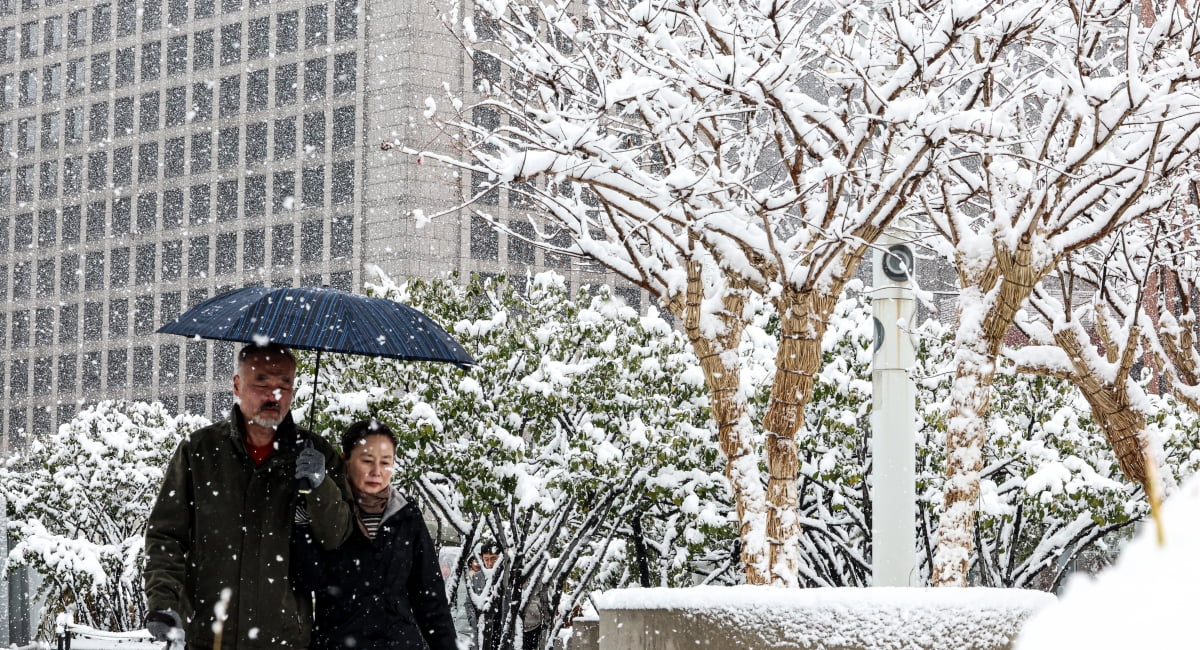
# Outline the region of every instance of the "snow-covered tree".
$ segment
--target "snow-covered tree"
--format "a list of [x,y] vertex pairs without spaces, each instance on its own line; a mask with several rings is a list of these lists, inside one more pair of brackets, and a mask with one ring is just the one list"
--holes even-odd
[[411,281],[399,288],[385,279],[368,291],[415,306],[446,326],[480,364],[467,373],[453,366],[337,356],[322,368],[321,411],[318,428],[334,439],[347,422],[371,415],[389,423],[399,436],[400,466],[395,480],[410,490],[468,551],[476,551],[483,540],[496,542],[502,549],[504,569],[480,609],[498,608],[502,639],[520,638],[519,614],[538,594],[549,594],[555,631],[591,590],[637,583],[664,586],[690,584],[695,577],[728,582],[739,575],[735,529],[728,516],[728,490],[709,428],[708,398],[696,360],[679,333],[654,314],[642,317],[602,287],[596,295],[571,296],[558,276],[547,273],[530,279],[527,298],[501,280],[476,280],[465,286],[447,280]]
[[[866,251],[883,230],[908,211],[942,209],[919,201],[936,166],[963,167],[961,134],[996,128],[1009,104],[996,105],[1006,92],[1023,93],[1031,105],[1058,92],[1027,63],[1068,38],[1066,0],[846,2],[842,0],[789,0],[751,4],[736,0],[647,0],[627,4],[583,0],[466,2],[470,15],[448,21],[477,63],[480,94],[451,95],[445,116],[431,97],[428,112],[457,149],[452,155],[415,151],[416,142],[385,143],[430,161],[439,161],[485,180],[470,197],[476,212],[513,237],[527,239],[477,202],[499,188],[545,209],[533,240],[554,250],[589,256],[658,299],[681,322],[703,368],[729,478],[736,498],[748,582],[797,584],[800,523],[795,516],[800,498],[798,448],[810,434],[803,417],[821,361],[821,342],[831,311]],[[770,400],[758,419],[767,434],[760,449],[755,443],[736,351],[760,302],[769,302],[780,319]],[[1110,73],[1067,67],[1073,83],[1097,92],[1090,80]],[[1062,54],[1042,59],[1048,78],[1057,79]],[[969,189],[949,188],[955,219]],[[1080,7],[1079,22],[1090,25],[1099,7]],[[1011,64],[1027,77],[1002,88]],[[766,491],[759,460],[766,453]]]
[[16,543],[8,557],[12,567],[29,566],[44,578],[38,597],[48,603],[38,627],[40,638],[52,638],[55,615],[67,608],[73,609],[75,621],[101,629],[124,631],[141,628],[146,611],[141,581],[146,521],[170,455],[185,434],[209,423],[199,416],[171,416],[161,404],[105,402],[87,408],[46,438],[34,439],[27,454],[10,459],[0,469],[0,493],[7,499],[10,533]]
[[[987,438],[986,417],[1002,342],[1037,284],[1071,254],[1093,245],[1133,221],[1152,217],[1187,188],[1187,174],[1200,147],[1200,87],[1195,62],[1200,54],[1200,33],[1195,22],[1200,3],[1192,1],[1155,4],[1117,0],[1010,0],[947,5],[946,19],[1005,29],[979,32],[972,49],[959,52],[954,96],[969,101],[970,110],[947,132],[942,148],[949,155],[922,189],[922,201],[938,233],[950,244],[945,253],[956,265],[960,290],[952,404],[947,439],[948,477],[933,584],[964,584],[971,553],[973,525],[985,460],[981,452]],[[926,41],[923,46],[941,48],[941,43]]]

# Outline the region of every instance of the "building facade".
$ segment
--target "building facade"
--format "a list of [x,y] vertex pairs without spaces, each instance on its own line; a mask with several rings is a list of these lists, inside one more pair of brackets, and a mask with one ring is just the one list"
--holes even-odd
[[[153,334],[158,327],[210,296],[247,285],[362,287],[364,265],[375,264],[394,276],[476,272],[516,274],[546,266],[591,277],[578,261],[558,259],[491,231],[478,218],[443,219],[419,229],[407,213],[418,206],[428,212],[458,206],[477,184],[380,147],[385,140],[426,147],[437,137],[421,116],[425,98],[471,82],[474,64],[449,37],[433,6],[388,0],[0,0],[0,152],[0,268],[0,449],[14,450],[73,416],[84,404],[107,398],[161,400],[169,409],[220,417],[228,409],[234,345]],[[484,203],[510,212],[519,229],[530,229],[525,205],[509,205],[499,189]]]

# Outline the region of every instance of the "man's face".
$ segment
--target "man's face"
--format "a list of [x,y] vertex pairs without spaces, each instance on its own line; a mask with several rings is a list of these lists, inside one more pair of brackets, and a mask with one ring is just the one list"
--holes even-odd
[[494,568],[498,560],[499,555],[494,553],[482,553],[481,556],[484,567],[489,570]]
[[277,428],[289,411],[293,395],[295,364],[285,356],[278,353],[264,352],[250,355],[242,360],[237,373],[233,379],[234,393],[239,409],[248,422],[266,428]]

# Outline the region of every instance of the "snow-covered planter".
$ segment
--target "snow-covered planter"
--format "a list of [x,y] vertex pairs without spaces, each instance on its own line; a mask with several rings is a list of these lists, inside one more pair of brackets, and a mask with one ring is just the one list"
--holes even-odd
[[607,591],[599,598],[600,650],[651,648],[665,650],[700,647],[751,649],[893,650],[997,650],[1010,648],[1024,621],[1036,611],[1054,600],[1054,595],[1034,590],[982,588],[941,589],[923,588],[844,588],[788,589],[752,586],[719,587],[708,586],[683,589],[626,589]]

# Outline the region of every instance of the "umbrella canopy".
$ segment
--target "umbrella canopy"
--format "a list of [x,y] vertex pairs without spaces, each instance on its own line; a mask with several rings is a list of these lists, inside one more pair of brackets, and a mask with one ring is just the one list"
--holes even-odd
[[274,288],[246,287],[221,294],[202,303],[160,328],[158,332],[211,339],[263,344],[270,342],[297,349],[344,353],[419,361],[449,362],[464,367],[475,364],[473,358],[440,326],[422,312],[395,301],[358,295],[328,287]]

